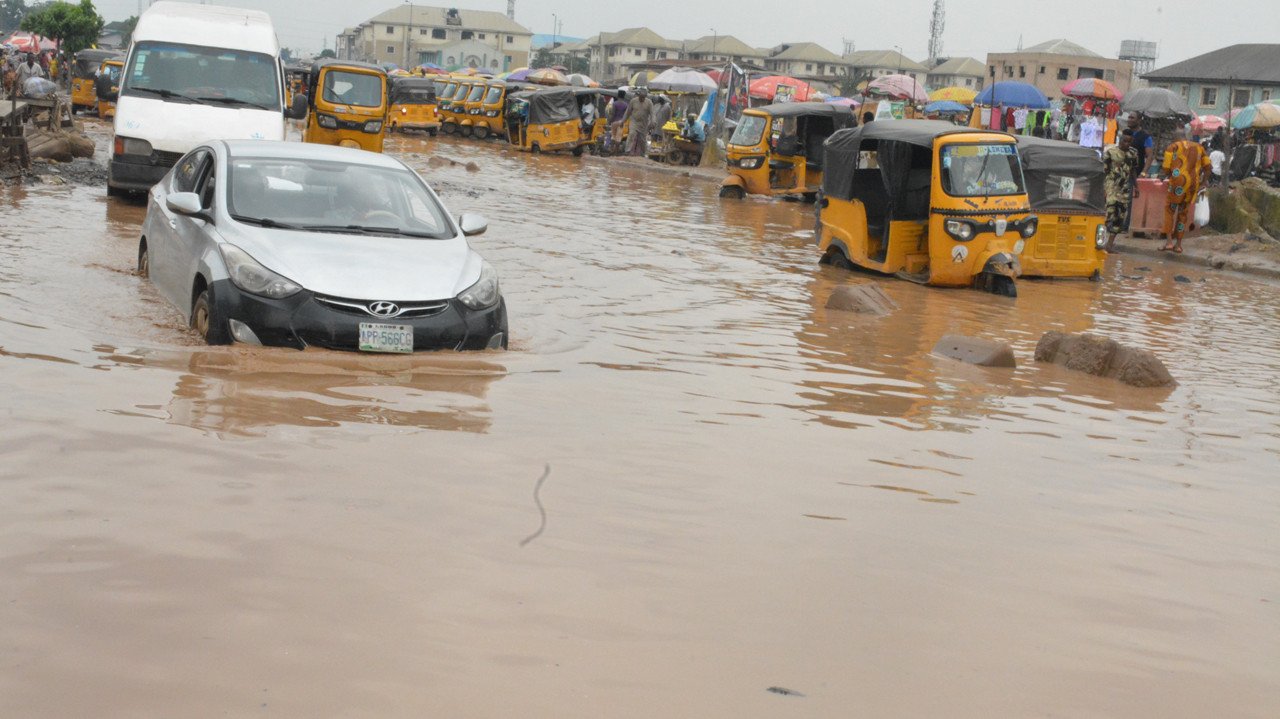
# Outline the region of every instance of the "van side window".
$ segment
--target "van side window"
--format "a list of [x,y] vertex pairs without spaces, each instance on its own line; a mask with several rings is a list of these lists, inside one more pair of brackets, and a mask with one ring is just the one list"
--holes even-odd
[[198,148],[180,159],[173,171],[172,192],[195,192],[198,182],[210,159],[210,153],[205,148]]

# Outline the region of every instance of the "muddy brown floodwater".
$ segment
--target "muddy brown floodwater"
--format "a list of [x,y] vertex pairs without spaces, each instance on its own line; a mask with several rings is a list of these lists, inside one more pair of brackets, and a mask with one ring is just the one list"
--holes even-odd
[[[717,199],[715,185],[598,162],[511,153],[495,144],[397,139],[391,146],[441,188],[452,210],[485,213],[492,227],[473,244],[500,270],[514,334],[510,352],[402,357],[201,346],[151,288],[132,274],[143,208],[106,199],[100,187],[14,187],[0,193],[0,717],[1138,717],[1276,717],[1280,704],[1280,289],[1251,280],[1122,256],[1111,259],[1103,282],[1022,282],[1020,298],[933,289],[816,266],[810,205]],[[1181,384],[1174,390],[1140,391],[1030,361],[1035,341],[1047,329],[1100,332],[1157,351]],[[948,331],[1012,342],[1022,366],[994,372],[931,357],[927,351]],[[901,308],[889,318],[867,320],[823,309],[834,286],[876,281]],[[431,152],[481,164],[482,172],[427,167]]]

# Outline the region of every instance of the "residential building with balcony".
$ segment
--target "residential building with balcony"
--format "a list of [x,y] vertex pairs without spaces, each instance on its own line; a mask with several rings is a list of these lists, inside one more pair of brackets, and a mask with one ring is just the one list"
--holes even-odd
[[901,74],[911,77],[924,86],[927,80],[928,68],[924,65],[909,58],[895,50],[870,50],[850,53],[843,58],[848,65],[850,75],[863,81],[871,80],[888,75]]
[[963,57],[958,57],[945,60],[928,71],[927,84],[930,88],[936,89],[948,87],[956,87],[980,91],[984,85],[984,81],[986,74],[986,67],[984,63],[973,58]]
[[602,82],[617,81],[626,77],[625,68],[630,65],[654,60],[677,59],[680,55],[680,45],[662,37],[648,28],[640,27],[626,29],[616,32],[605,32],[586,40],[592,77]]
[[806,42],[785,43],[775,47],[771,55],[764,60],[765,68],[775,73],[803,79],[828,79],[835,81],[846,76],[849,68],[846,59],[815,43]]
[[1057,39],[1012,52],[988,54],[986,65],[986,82],[1017,81],[1034,85],[1050,100],[1062,97],[1062,87],[1072,80],[1083,78],[1103,79],[1111,83],[1122,93],[1128,93],[1133,81],[1133,63],[1127,60],[1107,58],[1065,39]]
[[339,57],[378,63],[394,63],[401,66],[414,66],[425,63],[434,63],[447,68],[471,67],[492,72],[500,72],[528,65],[532,47],[533,32],[499,12],[404,4],[392,8],[340,34],[336,46]]

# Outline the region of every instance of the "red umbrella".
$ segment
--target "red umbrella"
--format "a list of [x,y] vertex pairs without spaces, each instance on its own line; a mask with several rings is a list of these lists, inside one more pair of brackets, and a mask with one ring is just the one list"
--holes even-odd
[[783,95],[787,94],[788,88],[792,100],[800,102],[808,101],[812,93],[817,92],[809,84],[797,79],[785,76],[766,76],[751,81],[749,88],[749,97],[773,101],[779,96],[779,87],[783,88]]
[[20,32],[15,32],[4,41],[4,44],[13,45],[19,52],[38,52],[44,50],[57,50],[57,44],[50,39],[28,33]]
[[1104,80],[1096,78],[1079,78],[1068,83],[1062,87],[1063,94],[1070,97],[1081,98],[1095,98],[1111,100],[1120,100],[1124,97],[1113,84]]
[[718,84],[721,80],[722,70],[710,69],[712,70],[706,70],[705,72],[712,80]]
[[1191,123],[1191,128],[1193,132],[1200,133],[1212,133],[1225,127],[1227,123],[1226,119],[1222,117],[1214,115],[1204,115],[1193,119]]
[[894,74],[880,77],[869,83],[866,94],[888,96],[895,99],[906,100],[916,103],[926,103],[930,100],[924,87],[920,82],[909,76]]

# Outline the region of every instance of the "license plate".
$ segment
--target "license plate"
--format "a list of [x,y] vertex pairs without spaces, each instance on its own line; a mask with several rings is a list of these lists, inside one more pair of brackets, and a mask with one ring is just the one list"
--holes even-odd
[[413,353],[413,327],[406,325],[396,325],[373,323],[359,323],[359,350],[370,352]]

